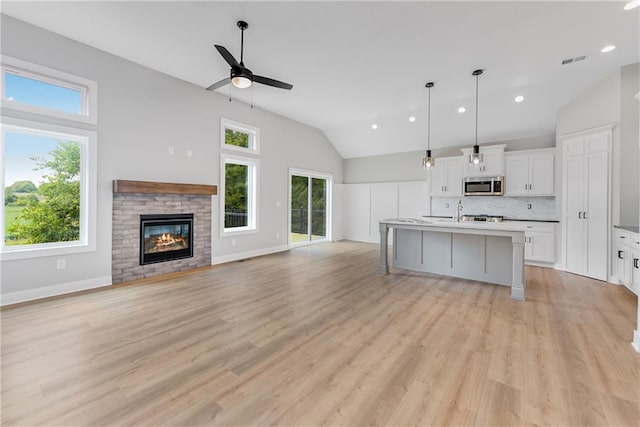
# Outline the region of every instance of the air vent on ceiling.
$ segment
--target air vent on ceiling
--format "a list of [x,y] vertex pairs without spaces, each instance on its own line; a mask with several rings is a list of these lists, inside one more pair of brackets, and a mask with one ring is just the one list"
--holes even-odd
[[572,58],[568,58],[561,61],[561,65],[565,65],[585,60],[587,57],[587,55],[584,55],[580,56]]

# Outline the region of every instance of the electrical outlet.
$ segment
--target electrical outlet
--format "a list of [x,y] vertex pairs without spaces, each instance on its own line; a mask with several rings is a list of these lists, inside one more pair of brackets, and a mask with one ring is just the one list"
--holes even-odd
[[276,233],[276,239],[280,239],[280,234],[278,233]]
[[193,153],[191,149],[188,149],[186,153],[187,157],[191,158],[193,155]]
[[66,264],[65,259],[58,259],[57,262],[57,269],[64,269],[66,268]]
[[231,244],[232,246],[236,246],[236,239],[231,239]]
[[174,155],[174,147],[170,146],[169,148],[168,146],[168,154],[170,155]]
[[281,208],[281,202],[279,201],[276,202],[276,207],[279,208]]

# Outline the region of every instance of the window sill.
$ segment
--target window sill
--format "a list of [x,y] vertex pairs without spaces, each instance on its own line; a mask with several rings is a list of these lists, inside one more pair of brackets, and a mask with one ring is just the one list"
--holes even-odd
[[220,237],[225,238],[223,237],[228,237],[240,235],[257,234],[258,232],[257,228],[246,228],[242,227],[244,228],[230,229],[226,229],[222,231]]
[[80,241],[63,245],[48,246],[28,247],[22,246],[9,249],[6,246],[0,253],[0,261],[5,261],[25,259],[73,254],[78,253],[91,252],[96,250],[95,244],[80,243]]

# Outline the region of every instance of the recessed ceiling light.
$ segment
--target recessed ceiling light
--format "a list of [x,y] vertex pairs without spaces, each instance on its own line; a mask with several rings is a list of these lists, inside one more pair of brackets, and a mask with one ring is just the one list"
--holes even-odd
[[378,126],[377,124],[372,124],[371,128],[375,130],[379,127]]
[[515,97],[514,100],[516,103],[520,103],[524,100],[524,96],[520,95],[519,95]]
[[610,45],[603,47],[601,50],[602,53],[607,53],[612,51],[617,47],[614,45]]
[[409,119],[410,122],[415,122],[416,118],[414,116],[410,116]]
[[459,107],[457,111],[460,113],[464,113],[466,110],[466,108],[464,107]]
[[630,10],[640,6],[640,0],[632,0],[625,4],[624,9],[625,10]]

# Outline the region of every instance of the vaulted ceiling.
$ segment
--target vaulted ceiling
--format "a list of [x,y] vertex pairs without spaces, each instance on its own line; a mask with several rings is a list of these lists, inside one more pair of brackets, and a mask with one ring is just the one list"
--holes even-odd
[[[425,149],[426,143],[427,80],[437,83],[432,90],[432,148],[473,143],[475,80],[470,73],[477,68],[486,69],[479,82],[479,141],[495,141],[554,134],[557,110],[618,67],[640,61],[640,8],[624,12],[622,2],[305,2],[19,2],[3,1],[1,12],[192,83],[204,88],[228,75],[230,69],[212,46],[219,43],[239,57],[240,35],[235,22],[242,18],[251,25],[245,34],[245,64],[257,73],[295,84],[292,92],[258,85],[242,90],[226,86],[218,92],[291,118],[323,130],[344,158]],[[561,66],[562,59],[587,55],[586,60]],[[602,46],[617,45],[611,53],[600,53]],[[516,95],[525,96],[522,103],[513,102]],[[463,115],[457,111],[460,106],[468,109]]]

